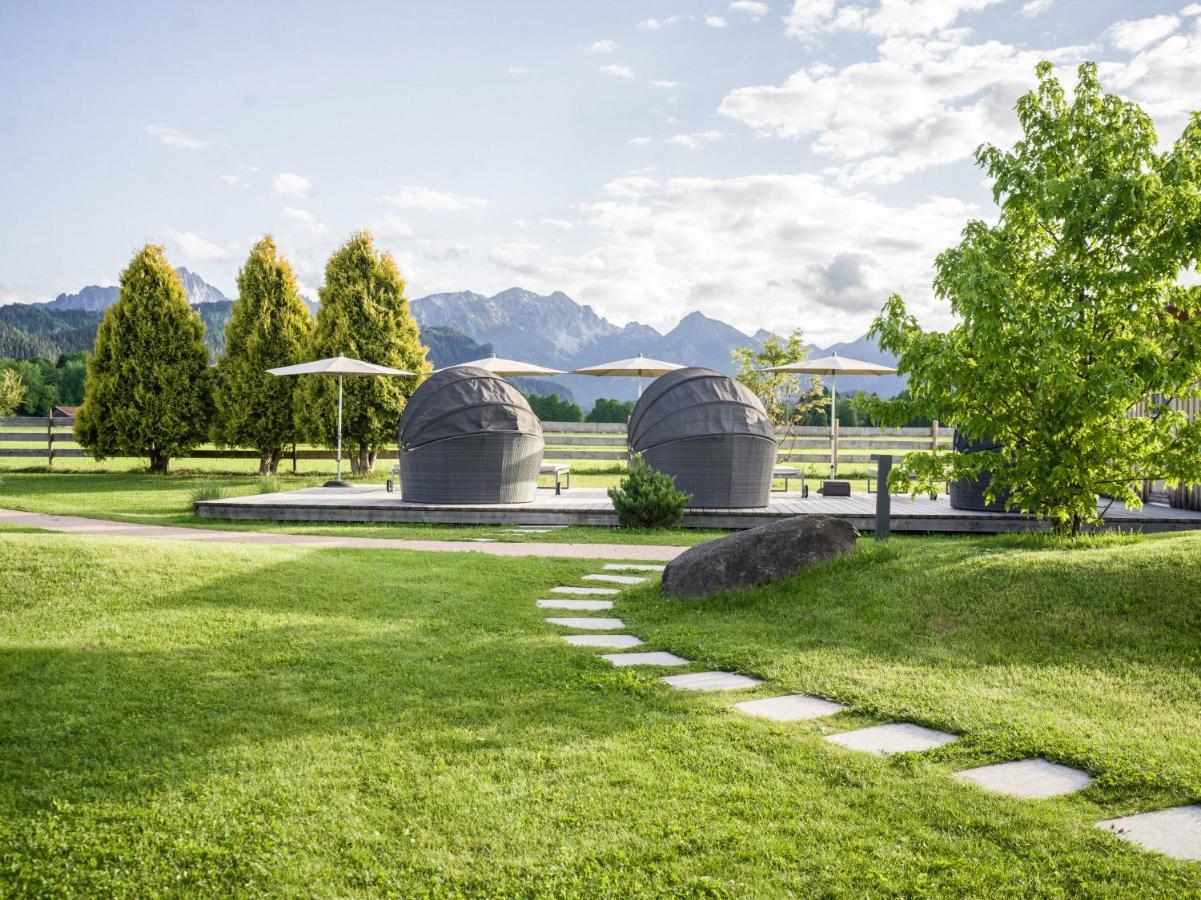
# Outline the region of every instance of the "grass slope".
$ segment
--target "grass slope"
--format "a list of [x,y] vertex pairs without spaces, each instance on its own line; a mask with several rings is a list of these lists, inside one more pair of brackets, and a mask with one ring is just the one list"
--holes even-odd
[[[758,695],[802,688],[852,702],[854,710],[828,721],[779,727],[731,711],[732,698],[670,692],[648,671],[620,670],[559,640],[532,601],[551,586],[596,569],[586,563],[276,547],[238,547],[6,533],[0,543],[0,894],[211,895],[769,896],[782,895],[1188,896],[1201,891],[1201,866],[1173,862],[1121,843],[1092,826],[1104,816],[1195,798],[1201,767],[1194,741],[1201,704],[1197,558],[1201,535],[1093,543],[1068,551],[1047,542],[939,539],[900,541],[774,587],[698,603],[662,601],[649,586],[620,596],[617,610],[649,645],[774,679]],[[1082,796],[1020,803],[986,794],[947,777],[958,766],[1031,753],[1089,765],[1102,780]],[[962,744],[919,757],[880,759],[841,751],[817,738],[878,715],[900,716],[964,731]]]
[[[536,541],[690,545],[726,533],[707,529],[633,530],[600,527],[572,526],[543,534],[509,535],[510,525],[477,526],[395,523],[295,523],[201,519],[192,512],[193,493],[202,488],[217,487],[226,497],[258,493],[261,480],[256,476],[212,476],[193,473],[164,476],[141,473],[59,473],[7,473],[0,477],[0,507],[51,514],[72,515],[146,524],[299,534],[449,540],[463,540],[484,536],[500,541]],[[274,480],[281,491],[317,486],[326,480],[319,476],[294,478],[282,475]]]

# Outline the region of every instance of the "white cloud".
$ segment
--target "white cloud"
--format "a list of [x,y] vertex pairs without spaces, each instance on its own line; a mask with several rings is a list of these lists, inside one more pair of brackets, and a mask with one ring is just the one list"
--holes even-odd
[[1027,17],[1034,17],[1039,15],[1048,10],[1053,4],[1055,0],[1030,0],[1022,6],[1020,11],[1022,16]]
[[748,14],[753,21],[757,22],[761,19],[768,13],[769,9],[767,4],[758,0],[736,0],[729,5],[729,10],[741,12]]
[[666,139],[666,143],[684,147],[689,150],[695,150],[706,145],[723,139],[725,135],[721,132],[714,130],[708,131],[674,135]]
[[1130,52],[1138,52],[1172,34],[1180,26],[1180,20],[1174,15],[1160,15],[1142,19],[1119,21],[1106,30],[1106,37],[1115,47]]
[[387,240],[398,240],[411,238],[415,235],[415,231],[409,224],[393,213],[387,213],[382,217],[372,221],[369,227],[372,232],[381,238]]
[[1180,10],[1181,15],[1192,17],[1197,16],[1201,16],[1201,4],[1189,4]]
[[285,217],[302,225],[313,235],[318,235],[325,234],[328,230],[325,224],[321,222],[310,212],[303,209],[291,207],[285,207],[283,211]]
[[716,15],[707,15],[704,19],[704,24],[709,27],[718,29],[722,29],[726,28],[728,24],[727,21],[724,17]]
[[843,30],[861,32],[882,36],[930,34],[953,25],[963,13],[975,12],[1004,1],[1000,0],[881,0],[873,7],[832,0],[795,0],[794,6],[786,18],[786,33],[801,38],[810,38],[818,32]]
[[481,198],[442,192],[419,186],[402,186],[393,193],[382,197],[384,201],[403,209],[414,209],[428,211],[459,211],[486,206],[488,201]]
[[767,174],[726,179],[675,178],[662,181],[631,175],[605,185],[607,198],[580,208],[590,232],[599,236],[595,244],[575,255],[549,256],[541,245],[520,243],[494,249],[491,259],[542,287],[562,289],[614,317],[646,321],[648,314],[660,325],[672,324],[682,310],[699,309],[745,329],[804,327],[809,338],[823,340],[861,334],[891,291],[900,291],[926,325],[946,326],[950,315],[929,289],[934,256],[955,242],[964,223],[976,210],[960,201],[935,196],[913,204],[889,204],[860,192],[848,193],[821,176],[809,174]]
[[508,74],[515,77],[523,76],[527,74],[527,68],[523,66],[512,66],[508,68]]
[[295,173],[282,172],[274,176],[273,181],[274,190],[282,195],[306,198],[313,184],[309,178]]
[[185,134],[174,127],[155,125],[149,125],[145,127],[146,133],[167,145],[181,149],[194,150],[203,150],[209,147],[210,143]]
[[179,232],[172,230],[168,230],[167,235],[178,247],[181,253],[189,260],[202,262],[226,260],[230,258],[230,252],[220,245],[209,240],[201,235],[191,231]]
[[539,221],[545,225],[566,231],[575,229],[575,223],[569,220],[559,219],[544,218]]
[[1084,59],[1086,48],[1067,47],[1044,51],[1023,50],[994,41],[978,44],[963,43],[962,31],[931,37],[888,38],[878,47],[878,58],[837,69],[818,65],[794,73],[782,85],[746,87],[728,92],[720,106],[720,113],[763,132],[786,138],[812,137],[811,149],[841,165],[840,174],[847,181],[888,183],[932,166],[968,158],[982,141],[1002,143],[1016,138],[1018,124],[1012,108],[1018,96],[1035,86],[1034,67],[1044,57],[1061,64]]
[[651,31],[659,31],[683,21],[690,17],[683,14],[674,14],[664,19],[648,18],[638,22],[635,27],[640,30]]
[[1161,141],[1172,141],[1179,135],[1192,111],[1197,109],[1197,85],[1201,83],[1201,18],[1193,20],[1191,31],[1169,35],[1166,39],[1153,43],[1121,62],[1101,63],[1099,67],[1103,87],[1136,101],[1154,118]]
[[645,146],[650,144],[654,140],[650,137],[641,136],[641,137],[630,138],[629,143],[633,146]]
[[665,89],[673,89],[680,88],[684,86],[682,82],[671,80],[654,80],[650,82],[653,87]]
[[612,52],[618,48],[618,43],[612,40],[605,39],[596,41],[589,45],[586,49],[587,52],[594,54],[604,54]]
[[228,186],[233,187],[239,186],[242,182],[241,176],[236,174],[222,174],[217,177],[222,183]]
[[634,77],[634,73],[630,67],[623,65],[610,64],[600,67],[599,71],[603,73],[611,76],[629,79]]

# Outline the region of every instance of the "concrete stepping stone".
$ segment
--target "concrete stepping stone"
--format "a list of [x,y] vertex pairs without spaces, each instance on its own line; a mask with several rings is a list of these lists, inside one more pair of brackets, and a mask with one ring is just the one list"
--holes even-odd
[[592,595],[616,595],[620,593],[620,589],[610,588],[558,586],[550,589],[550,593],[569,594]]
[[910,723],[890,723],[827,736],[825,740],[853,750],[883,755],[930,750],[958,740],[958,736]]
[[1023,799],[1047,798],[1075,792],[1088,787],[1094,779],[1084,771],[1051,762],[1042,758],[1027,759],[979,767],[954,773],[956,778],[972,782],[987,790]]
[[554,599],[539,599],[535,602],[539,608],[559,609],[581,611],[609,610],[613,608],[613,601],[609,600]]
[[640,639],[633,635],[623,634],[586,634],[582,635],[563,635],[564,640],[573,646],[590,647],[608,649],[625,649],[637,646],[643,643]]
[[710,671],[705,672],[663,677],[660,680],[676,689],[708,692],[713,691],[739,690],[756,686],[762,683],[760,680],[739,674],[720,671]]
[[615,666],[620,667],[641,665],[658,666],[673,666],[690,665],[689,661],[668,652],[654,651],[652,652],[620,653],[602,654],[602,658],[606,659]]
[[603,567],[604,570],[611,571],[638,571],[661,572],[665,570],[666,566],[661,564],[644,564],[606,563]]
[[610,574],[588,574],[583,576],[582,580],[612,583],[627,585],[633,585],[640,584],[648,580],[646,577],[626,575]]
[[795,694],[741,702],[734,705],[735,709],[750,715],[781,722],[790,722],[818,718],[835,714],[845,709],[844,705],[820,698],[801,694]]
[[615,618],[593,617],[550,617],[545,620],[547,623],[563,627],[597,631],[610,631],[624,628],[625,624],[621,619]]
[[1097,822],[1098,827],[1109,830],[1117,837],[1137,844],[1146,849],[1158,852],[1180,860],[1201,860],[1201,805],[1187,805]]

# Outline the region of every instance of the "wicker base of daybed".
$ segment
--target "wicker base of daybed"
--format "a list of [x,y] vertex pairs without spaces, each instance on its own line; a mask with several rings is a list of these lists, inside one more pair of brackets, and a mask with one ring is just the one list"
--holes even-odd
[[538,436],[521,433],[479,433],[432,442],[405,452],[400,465],[402,499],[409,502],[466,504],[481,503],[526,503],[535,499],[545,440]]
[[757,436],[736,434],[698,437],[667,443],[642,451],[643,460],[653,468],[675,476],[677,488],[693,495],[688,506],[700,508],[759,508],[768,506],[773,471],[777,453],[777,443]]

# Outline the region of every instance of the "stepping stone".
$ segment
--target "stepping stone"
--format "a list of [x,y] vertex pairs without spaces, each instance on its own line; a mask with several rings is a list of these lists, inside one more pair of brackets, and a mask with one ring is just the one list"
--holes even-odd
[[613,571],[644,571],[661,572],[665,570],[666,566],[658,564],[632,564],[608,563],[603,566],[604,570]]
[[643,642],[634,635],[618,634],[585,634],[583,635],[563,635],[564,640],[574,646],[591,647],[607,649],[624,649],[639,646]]
[[1110,830],[1119,838],[1135,843],[1145,848],[1180,860],[1201,860],[1201,805],[1187,805],[1097,822],[1098,827]]
[[539,599],[535,602],[539,608],[560,609],[582,611],[609,610],[613,608],[613,601],[609,600],[550,599]]
[[909,723],[889,723],[828,736],[824,739],[850,749],[882,755],[930,750],[958,740],[958,736]]
[[628,585],[640,584],[648,580],[644,577],[627,575],[605,574],[589,574],[583,576],[582,580],[589,581],[596,581]]
[[623,653],[603,654],[602,658],[607,660],[615,666],[620,667],[640,665],[661,666],[673,666],[690,665],[689,661],[668,652],[638,652],[636,653]]
[[677,689],[699,691],[715,691],[738,690],[753,687],[762,683],[760,680],[739,674],[719,671],[709,671],[682,675],[661,677],[661,681]]
[[597,631],[608,631],[617,630],[625,627],[624,621],[617,618],[591,617],[553,617],[545,619],[547,623],[563,627]]
[[801,694],[796,694],[741,702],[735,704],[735,708],[747,714],[781,722],[789,722],[817,718],[832,715],[846,709],[844,705],[820,698]]
[[616,595],[620,593],[620,589],[610,588],[582,587],[559,586],[550,589],[550,593],[593,595]]
[[1034,758],[979,767],[955,773],[955,777],[972,782],[987,790],[1023,799],[1047,798],[1075,792],[1089,786],[1093,780],[1091,776],[1081,770],[1053,763],[1043,758]]

